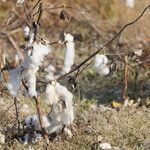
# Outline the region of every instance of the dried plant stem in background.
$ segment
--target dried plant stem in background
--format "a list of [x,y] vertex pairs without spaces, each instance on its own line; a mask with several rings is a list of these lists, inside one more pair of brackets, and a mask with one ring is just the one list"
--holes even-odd
[[128,85],[128,55],[125,55],[124,58],[124,84],[123,91],[123,95],[122,96],[124,101],[127,97],[127,93]]
[[20,126],[19,115],[17,102],[17,98],[15,97],[14,97],[14,102],[16,114],[16,120],[15,124],[17,121],[18,133],[20,132]]
[[42,112],[41,112],[38,98],[36,96],[32,97],[34,98],[36,104],[37,114],[38,112],[39,121],[41,128],[42,133],[44,138],[46,141],[47,143],[48,141],[48,136],[46,132],[44,127],[44,123],[42,117]]

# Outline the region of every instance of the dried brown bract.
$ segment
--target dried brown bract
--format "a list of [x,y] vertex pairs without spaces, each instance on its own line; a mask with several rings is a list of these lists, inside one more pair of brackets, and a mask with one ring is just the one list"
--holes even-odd
[[67,20],[65,19],[69,20],[70,19],[68,11],[64,9],[64,11],[63,9],[60,13],[60,20]]

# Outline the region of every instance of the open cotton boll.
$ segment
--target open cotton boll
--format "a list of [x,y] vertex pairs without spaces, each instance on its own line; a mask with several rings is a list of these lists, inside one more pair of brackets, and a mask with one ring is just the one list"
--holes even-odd
[[57,102],[59,101],[58,97],[56,93],[56,91],[54,85],[48,84],[46,88],[46,100],[48,104],[52,105]]
[[126,0],[126,5],[131,8],[135,7],[134,6],[134,0]]
[[74,119],[73,105],[72,98],[73,100],[73,96],[72,93],[68,91],[66,87],[63,86],[58,83],[56,85],[56,92],[60,100],[64,102],[65,104],[65,108],[63,108],[62,115],[62,122],[64,125],[68,125],[72,123]]
[[97,54],[95,57],[94,62],[94,66],[93,66],[95,70],[99,75],[103,76],[104,75],[108,75],[110,71],[111,70],[107,67],[108,59],[105,55],[103,55]]
[[101,66],[103,64],[107,64],[108,63],[108,59],[105,55],[97,54],[95,57],[94,62],[94,66],[95,68]]
[[18,95],[19,90],[19,86],[20,82],[23,69],[21,66],[18,66],[18,67],[14,69],[9,71],[9,77],[7,87],[11,95],[15,97]]
[[53,65],[49,65],[47,68],[46,67],[44,71],[48,73],[47,74],[45,77],[46,81],[50,81],[54,79],[54,74],[56,70],[55,69]]
[[31,97],[36,96],[37,96],[36,87],[36,72],[38,71],[39,67],[33,64],[30,64],[30,65],[27,71],[26,72],[25,78],[27,79],[27,83],[29,94]]
[[23,29],[23,33],[25,38],[29,38],[30,34],[30,28],[26,25]]
[[[41,129],[39,121],[39,117],[36,115],[32,115],[34,116],[30,116],[26,117],[25,122],[26,127],[32,129],[36,131],[36,130],[40,130]],[[51,125],[48,119],[44,114],[42,117],[44,125],[44,128],[46,128]]]
[[36,65],[39,66],[41,65],[45,55],[47,55],[51,50],[49,46],[50,45],[44,45],[40,43],[39,44],[35,43],[33,45],[33,49],[31,57],[30,55],[31,59],[31,62]]
[[23,4],[25,0],[17,0],[17,4],[16,2],[17,5]]
[[74,37],[69,33],[68,34],[64,33],[65,40],[66,44],[65,56],[64,65],[62,70],[62,74],[68,73],[70,71],[73,64],[74,63],[75,51]]
[[100,69],[97,73],[102,76],[107,75],[110,73],[110,69],[106,66],[105,67]]

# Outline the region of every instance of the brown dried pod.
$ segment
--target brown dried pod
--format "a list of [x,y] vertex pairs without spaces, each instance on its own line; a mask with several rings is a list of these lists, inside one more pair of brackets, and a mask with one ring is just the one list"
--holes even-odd
[[65,19],[69,20],[70,19],[68,11],[64,9],[64,11],[63,9],[60,13],[60,20],[67,20]]

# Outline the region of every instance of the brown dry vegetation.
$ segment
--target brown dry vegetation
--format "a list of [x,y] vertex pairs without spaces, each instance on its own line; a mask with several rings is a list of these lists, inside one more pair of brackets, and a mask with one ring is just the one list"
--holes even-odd
[[[0,95],[1,95],[0,102],[0,132],[7,136],[5,145],[0,144],[0,149],[11,150],[27,150],[32,147],[37,150],[54,149],[71,150],[88,150],[92,149],[98,150],[98,138],[102,136],[102,142],[107,142],[114,146],[118,147],[122,150],[150,150],[150,111],[149,107],[150,95],[149,63],[144,66],[132,67],[129,71],[129,86],[128,93],[129,99],[134,99],[135,102],[141,97],[141,103],[140,107],[122,107],[118,109],[111,108],[110,102],[114,100],[121,100],[121,97],[123,85],[123,71],[118,71],[104,78],[100,77],[89,68],[77,79],[77,88],[73,92],[75,96],[74,101],[76,119],[74,123],[76,130],[73,131],[74,136],[70,139],[63,134],[47,146],[43,140],[35,144],[31,144],[24,146],[15,139],[14,140],[11,132],[15,119],[15,113],[14,106],[7,110],[13,103],[12,99],[8,94],[3,82],[1,82]],[[71,1],[67,1],[67,5],[77,8],[79,10],[69,10],[71,21],[60,21],[59,16],[60,10],[45,11],[41,19],[41,26],[40,33],[43,34],[52,42],[59,40],[63,32],[68,32],[82,34],[83,40],[84,41],[76,43],[76,65],[80,62],[113,36],[117,33],[122,26],[138,16],[146,5],[149,4],[149,0],[137,0],[135,8],[133,9],[126,8],[123,3],[115,0],[89,0],[75,0]],[[7,58],[13,61],[15,53],[17,53],[17,49],[14,48],[6,36],[4,36],[1,32],[11,32],[10,34],[13,38],[19,50],[20,43],[24,42],[21,31],[24,19],[24,9],[15,6],[15,1],[11,0],[6,3],[0,3],[0,47],[1,53],[5,50]],[[130,52],[139,49],[140,44],[146,41],[150,41],[150,26],[149,22],[150,12],[149,11],[137,22],[128,28],[122,33],[118,44],[123,45],[116,50],[115,46],[116,46],[115,42],[110,45],[100,53],[119,53]],[[63,60],[63,53],[60,46],[54,45],[53,48],[54,49],[53,53],[48,56],[46,62],[51,61],[60,68]],[[35,106],[33,101],[20,95],[18,99],[19,103],[20,120],[22,121],[28,114],[21,111],[21,106],[27,103],[30,107],[30,114],[36,113]],[[64,5],[64,1],[45,0],[44,2],[46,7],[49,6],[51,7]],[[41,107],[43,112],[48,112],[50,108],[47,107],[44,101],[44,94],[38,98],[41,100]],[[146,50],[146,56],[143,56],[143,60],[150,56],[150,46],[141,48]],[[103,111],[101,104],[110,107],[110,109]],[[136,68],[138,71],[138,81],[135,81]],[[116,56],[115,61],[122,59],[117,57]],[[135,62],[130,61],[131,67]],[[33,5],[32,1],[29,5]]]

